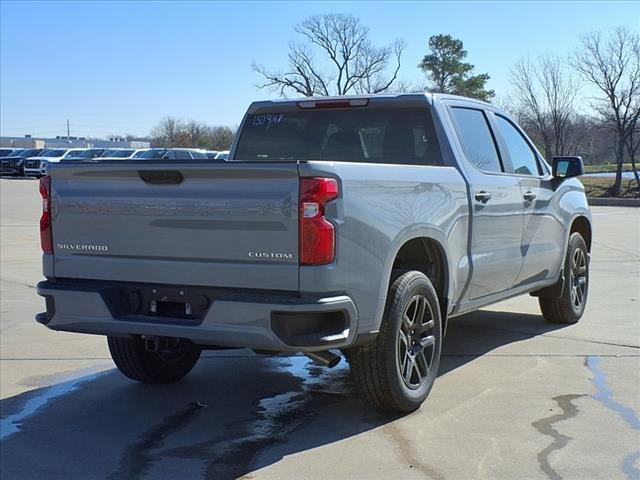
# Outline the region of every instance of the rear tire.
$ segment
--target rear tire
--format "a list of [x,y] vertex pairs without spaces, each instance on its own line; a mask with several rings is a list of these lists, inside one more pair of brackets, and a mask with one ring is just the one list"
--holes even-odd
[[409,271],[396,278],[389,289],[385,311],[378,335],[373,343],[350,349],[348,355],[352,377],[357,391],[364,400],[378,410],[407,413],[418,409],[427,397],[435,380],[439,364],[442,339],[442,327],[441,314],[437,295],[431,282],[423,273],[416,271]]
[[154,384],[170,383],[177,382],[190,372],[200,357],[201,351],[200,347],[186,340],[179,339],[174,349],[155,352],[146,350],[144,340],[139,337],[116,337],[108,336],[108,345],[112,358],[120,372],[129,378],[143,383]]
[[584,313],[588,296],[589,274],[589,257],[585,241],[577,231],[570,236],[564,264],[564,284],[560,297],[544,296],[539,296],[539,305],[545,320],[552,323],[567,324],[576,324]]

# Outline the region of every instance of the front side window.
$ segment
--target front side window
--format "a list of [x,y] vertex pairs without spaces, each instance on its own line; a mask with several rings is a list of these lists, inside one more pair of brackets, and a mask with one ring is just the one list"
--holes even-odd
[[525,175],[540,175],[535,154],[527,142],[519,131],[514,126],[511,122],[502,116],[496,115],[495,118],[503,138],[507,146],[512,164],[514,173]]
[[362,108],[303,109],[278,111],[274,109],[261,111],[246,118],[235,155],[235,160],[262,161],[327,160],[334,161],[421,165],[442,165],[443,163],[430,112],[426,107],[399,108],[370,106]]
[[501,172],[502,168],[495,143],[485,115],[481,110],[465,108],[452,108],[453,115],[458,128],[458,136],[461,142],[468,160],[478,169],[485,172]]

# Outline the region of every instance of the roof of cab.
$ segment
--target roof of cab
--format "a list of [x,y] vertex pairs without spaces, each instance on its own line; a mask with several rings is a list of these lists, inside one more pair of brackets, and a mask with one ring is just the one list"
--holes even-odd
[[423,103],[432,104],[432,94],[428,93],[403,93],[401,94],[386,94],[364,95],[326,96],[301,97],[295,98],[285,99],[265,100],[252,102],[248,109],[248,113],[252,113],[259,109],[277,106],[285,106],[290,107],[296,105],[300,102],[327,102],[346,101],[363,99],[367,99],[375,103],[385,103],[389,102],[400,103]]
[[455,101],[473,103],[497,109],[495,105],[481,100],[457,95],[439,93],[421,92],[417,93],[376,94],[368,95],[323,96],[303,97],[256,101],[249,106],[248,113],[252,113],[259,109],[277,106],[285,106],[290,107],[301,102],[310,102],[314,101],[321,102],[350,101],[350,100],[367,99],[373,102],[378,103],[396,102],[399,103],[425,103],[431,105],[435,102],[450,100]]

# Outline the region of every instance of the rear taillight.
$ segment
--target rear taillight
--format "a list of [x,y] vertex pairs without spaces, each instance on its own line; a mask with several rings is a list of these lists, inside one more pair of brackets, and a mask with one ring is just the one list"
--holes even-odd
[[300,201],[299,205],[300,231],[299,235],[300,265],[322,265],[332,263],[335,255],[335,226],[325,218],[325,206],[327,202],[338,197],[339,193],[338,182],[332,178],[317,178],[301,178],[300,183]]
[[46,176],[41,178],[39,188],[42,199],[42,215],[40,221],[40,228],[41,246],[44,253],[51,254],[53,253],[52,231],[51,224],[51,176]]

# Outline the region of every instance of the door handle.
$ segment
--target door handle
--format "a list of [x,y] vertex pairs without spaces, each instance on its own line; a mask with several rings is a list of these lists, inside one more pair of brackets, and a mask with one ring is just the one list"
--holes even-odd
[[528,191],[523,194],[523,197],[526,202],[530,202],[534,200],[535,200],[536,196],[533,192],[529,191]]
[[492,195],[488,192],[483,190],[475,193],[475,197],[476,201],[478,201],[482,203],[487,203],[489,199],[490,200]]

